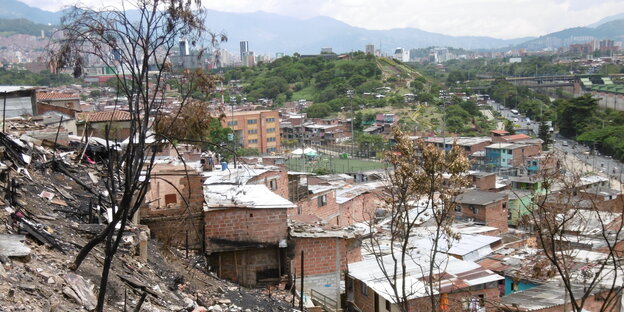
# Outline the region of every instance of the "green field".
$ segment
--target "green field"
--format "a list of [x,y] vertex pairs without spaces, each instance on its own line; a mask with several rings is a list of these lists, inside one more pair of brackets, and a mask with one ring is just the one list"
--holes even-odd
[[295,158],[287,160],[286,163],[287,168],[291,171],[308,172],[316,172],[320,169],[330,173],[340,173],[364,171],[374,169],[384,169],[387,164],[383,162],[362,160],[356,159],[341,159],[334,157],[330,158],[326,156],[325,156],[313,161],[305,161],[305,168],[304,165],[304,160],[301,158]]

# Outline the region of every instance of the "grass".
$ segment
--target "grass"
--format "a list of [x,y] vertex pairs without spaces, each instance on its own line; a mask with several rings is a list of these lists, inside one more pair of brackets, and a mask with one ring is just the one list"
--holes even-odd
[[309,100],[313,100],[315,97],[315,90],[313,86],[309,86],[293,93],[292,98],[294,101],[302,99]]
[[[322,156],[314,161],[305,161],[305,172],[314,172],[320,169],[327,172],[336,173],[357,172],[375,169],[381,169],[385,168],[386,164],[382,162],[353,159],[341,159],[334,157]],[[287,170],[303,172],[304,170],[304,159],[300,158],[294,158],[286,161]]]

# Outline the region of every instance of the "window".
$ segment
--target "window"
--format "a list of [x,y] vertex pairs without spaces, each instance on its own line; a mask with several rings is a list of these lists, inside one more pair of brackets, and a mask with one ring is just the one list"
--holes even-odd
[[177,202],[177,198],[176,194],[166,194],[165,197],[165,205],[168,206],[171,204],[175,205]]
[[275,147],[269,147],[268,149],[267,147],[267,152],[269,153],[273,152],[277,152],[277,148]]
[[277,128],[267,128],[267,133],[271,133],[276,131],[274,130]]
[[248,121],[247,119],[247,124],[257,124],[257,119],[249,119]]
[[475,207],[471,205],[470,208],[473,214],[479,214],[479,208]]
[[248,143],[251,144],[257,144],[258,142],[258,140],[256,139],[252,139],[248,140]]
[[318,202],[318,207],[322,207],[326,205],[327,203],[327,195],[322,195],[317,198]]
[[237,126],[237,121],[228,121],[227,124],[229,126]]
[[385,307],[387,311],[391,311],[391,306],[390,301],[386,300],[385,301]]
[[360,290],[362,295],[367,296],[368,296],[368,288],[364,283],[360,281],[359,283],[360,285]]
[[268,139],[267,137],[267,142],[276,142],[276,137],[269,137]]
[[256,129],[250,129],[252,130],[248,130],[248,134],[257,134],[258,132],[258,130]]
[[277,180],[278,179],[268,180],[269,188],[272,190],[276,190],[277,188]]
[[462,206],[460,205],[456,205],[455,208],[455,212],[461,212],[462,210]]
[[275,122],[275,118],[273,117],[269,118],[266,118],[266,122],[268,123],[273,122]]

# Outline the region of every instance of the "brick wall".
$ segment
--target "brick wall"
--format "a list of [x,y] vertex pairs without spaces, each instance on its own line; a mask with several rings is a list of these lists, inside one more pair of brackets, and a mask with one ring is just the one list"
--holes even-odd
[[[247,182],[253,184],[264,184],[275,193],[286,199],[290,198],[289,197],[288,184],[288,176],[287,171],[283,170],[278,171],[269,171],[261,174]],[[276,181],[275,188],[271,188],[271,180]]]
[[251,287],[256,285],[259,278],[264,278],[260,274],[268,271],[274,273],[276,278],[279,273],[279,260],[280,254],[278,248],[261,248],[259,249],[254,249],[241,251],[223,252],[212,258],[211,261],[218,267],[217,272],[219,277],[237,282],[245,286]]
[[339,245],[340,271],[347,270],[347,263],[353,263],[361,260],[361,250],[359,242],[355,239],[349,239],[330,237],[319,237],[317,238],[293,238],[292,241],[294,245],[294,258],[292,261],[292,267],[300,269],[300,260],[301,250],[305,251],[304,268],[305,276],[323,274],[336,272],[336,246]]
[[532,156],[539,155],[541,151],[541,145],[533,145],[521,148],[517,148],[512,151],[513,160],[512,161],[512,166],[515,167],[523,166],[525,162],[528,158]]
[[[358,308],[363,312],[376,312],[374,308],[375,307],[374,300],[375,293],[363,283],[358,280],[353,280],[353,288],[354,286],[353,292],[354,296],[353,301]],[[363,294],[363,289],[367,289],[367,294]]]
[[[462,209],[461,213],[462,217],[473,218],[478,221],[484,222],[488,226],[495,227],[500,230],[493,234],[496,235],[506,233],[508,229],[508,211],[507,207],[508,197],[506,196],[503,200],[486,205],[475,205],[461,204]],[[478,213],[473,213],[471,206],[478,209]]]
[[149,227],[152,238],[157,238],[164,246],[175,246],[185,249],[187,233],[188,235],[189,249],[201,249],[204,240],[203,231],[203,213],[195,213],[193,214],[182,214],[175,216],[145,218],[141,220],[141,224],[145,224]]
[[[159,165],[154,168],[152,179],[144,203],[139,212],[140,222],[149,227],[153,237],[166,244],[173,246],[185,246],[187,233],[188,232],[189,247],[197,249],[201,248],[204,239],[203,232],[203,206],[204,200],[201,176],[193,171],[189,171],[188,180],[179,166]],[[176,191],[174,187],[165,181],[172,183],[180,192]],[[190,204],[187,208],[183,198]],[[171,202],[174,196],[176,203]],[[171,201],[166,205],[167,200]]]
[[[38,102],[37,105],[37,112],[39,115],[43,115],[44,113],[53,111],[54,112],[58,112],[71,117],[75,117],[76,109],[74,109],[62,106],[51,105],[47,103],[42,102]],[[79,110],[79,105],[78,108]]]
[[205,230],[207,250],[209,253],[219,251],[234,250],[260,244],[276,244],[282,239],[287,239],[287,214],[286,209],[277,208],[271,209],[228,208],[224,209],[212,210],[205,212]]
[[[336,224],[336,217],[338,217],[340,212],[339,207],[335,200],[336,195],[335,190],[324,192],[310,196],[296,203],[298,207],[289,209],[288,214],[290,219],[301,222],[305,222],[310,219],[306,216],[314,216],[326,221],[330,224]],[[326,196],[326,205],[319,207],[319,197],[324,195]]]
[[381,201],[376,193],[366,193],[356,197],[351,200],[339,205],[340,216],[338,225],[345,226],[365,221],[369,221],[374,215],[375,209],[381,205]]
[[[141,217],[146,217],[179,216],[189,212],[194,213],[202,211],[204,202],[202,178],[196,171],[188,171],[188,177],[182,166],[162,165],[158,165],[152,171],[152,176],[149,188],[145,198],[145,204],[141,210]],[[188,203],[188,210],[186,204],[186,203]]]
[[496,185],[496,176],[495,174],[491,174],[489,175],[471,176],[474,178],[473,183],[476,188],[483,191],[487,191],[491,189],[494,189]]

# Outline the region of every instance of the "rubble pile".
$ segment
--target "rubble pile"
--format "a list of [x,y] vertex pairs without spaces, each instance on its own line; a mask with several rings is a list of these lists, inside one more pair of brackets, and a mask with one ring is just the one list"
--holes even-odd
[[[76,162],[81,150],[54,153],[54,149],[37,145],[25,135],[18,137],[0,133],[0,311],[70,311],[93,310],[96,305],[104,255],[103,246],[96,246],[77,270],[72,270],[75,257],[87,242],[106,227],[107,215],[106,189],[97,164],[84,164]],[[129,223],[109,274],[106,311],[131,311],[139,304],[142,311],[290,311],[292,297],[282,291],[274,291],[270,294],[257,290],[249,290],[218,279],[177,256],[163,257],[163,247],[151,240],[147,226]]]

